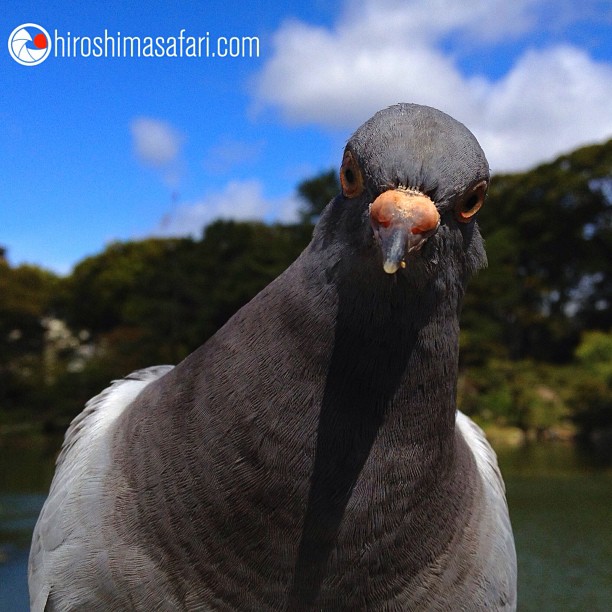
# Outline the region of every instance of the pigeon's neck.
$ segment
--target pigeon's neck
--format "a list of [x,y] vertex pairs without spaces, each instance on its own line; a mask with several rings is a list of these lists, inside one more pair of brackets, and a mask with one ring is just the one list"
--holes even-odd
[[332,397],[338,411],[363,415],[367,414],[380,421],[381,432],[391,436],[390,441],[416,442],[422,448],[425,440],[436,446],[439,439],[453,436],[459,340],[458,312],[463,288],[438,277],[420,285],[411,284],[405,277],[380,274],[373,283],[366,275],[360,282],[340,284],[337,291],[337,310],[334,343],[331,354],[326,395]]
[[[401,540],[402,534],[420,531],[422,543],[428,541],[420,523],[433,507],[437,515],[427,528],[437,531],[438,542],[450,538],[456,518],[446,507],[437,505],[431,500],[460,499],[463,484],[455,435],[455,390],[458,354],[458,311],[461,289],[438,278],[419,287],[400,277],[364,275],[359,281],[335,284],[336,308],[335,331],[321,403],[318,409],[314,462],[309,480],[310,486],[292,591],[292,602],[309,601],[313,606],[317,599],[322,577],[338,542],[351,547],[350,524],[351,520],[372,530],[371,513],[377,514],[381,533],[394,534]],[[408,576],[425,562],[419,553],[415,553],[405,570]],[[400,527],[386,517],[401,516],[403,523]],[[387,554],[404,556],[403,550],[389,550]]]

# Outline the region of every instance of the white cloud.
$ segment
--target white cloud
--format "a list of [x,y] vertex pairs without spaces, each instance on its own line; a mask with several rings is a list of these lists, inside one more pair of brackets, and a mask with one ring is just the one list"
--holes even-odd
[[202,228],[217,219],[253,220],[272,219],[276,221],[287,223],[294,222],[298,219],[297,211],[300,203],[296,195],[283,198],[268,198],[264,195],[262,183],[258,180],[230,181],[222,191],[208,194],[194,202],[182,204],[164,218],[154,233],[155,235],[170,236],[182,236],[191,235],[198,238],[201,234]]
[[139,117],[133,120],[130,127],[137,156],[143,163],[155,167],[163,167],[177,159],[183,139],[181,135],[169,124],[160,120],[144,117]]
[[472,41],[484,43],[518,36],[533,28],[542,5],[549,4],[558,6],[563,0],[490,0],[420,0],[347,0],[338,28],[338,32],[347,31],[359,31],[366,36],[384,37],[393,36],[414,40],[431,42],[450,33],[469,36]]
[[612,96],[612,66],[594,63],[582,50],[571,47],[557,47],[543,52],[528,51],[504,79],[490,88],[481,118],[475,115],[470,118],[474,131],[488,155],[493,169],[523,168],[585,143],[602,140],[612,135],[612,114],[609,109]]
[[255,82],[256,106],[278,108],[287,121],[295,123],[316,123],[336,128],[353,129],[378,109],[400,101],[412,101],[438,107],[467,124],[481,141],[495,171],[522,169],[584,143],[602,140],[612,135],[612,115],[609,111],[612,94],[612,65],[596,62],[581,49],[561,45],[539,50],[527,50],[503,77],[495,81],[482,76],[464,76],[450,53],[444,53],[439,42],[451,36],[478,52],[487,53],[487,43],[520,37],[540,24],[544,13],[549,20],[548,27],[556,28],[555,20],[578,18],[570,4],[561,1],[562,11],[555,11],[555,4],[549,0],[469,0],[459,3],[454,0],[391,0],[361,3],[349,0],[333,29],[292,21],[284,23],[273,37],[273,53]]
[[180,154],[184,139],[183,135],[167,122],[147,117],[137,117],[131,122],[130,127],[135,153],[138,159],[145,165],[153,168],[160,173],[164,181],[171,187],[175,187],[179,184],[180,170]]

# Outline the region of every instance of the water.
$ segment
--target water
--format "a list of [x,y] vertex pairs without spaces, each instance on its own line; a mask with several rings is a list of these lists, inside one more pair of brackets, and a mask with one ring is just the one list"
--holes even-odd
[[[519,560],[519,611],[524,612],[612,612],[612,472],[594,469],[577,454],[570,444],[549,444],[499,451],[500,462],[504,471]],[[20,612],[28,610],[27,581],[27,559],[30,534],[52,476],[54,455],[60,441],[36,437],[0,438],[0,612]]]
[[55,454],[61,441],[40,436],[17,437],[0,437],[0,612],[20,612],[29,610],[27,586],[27,564],[30,535],[45,498],[53,472]]
[[569,444],[549,444],[499,452],[499,457],[505,476],[507,492],[517,551],[519,570],[519,611],[584,612],[612,612],[612,472],[595,469],[586,464]]

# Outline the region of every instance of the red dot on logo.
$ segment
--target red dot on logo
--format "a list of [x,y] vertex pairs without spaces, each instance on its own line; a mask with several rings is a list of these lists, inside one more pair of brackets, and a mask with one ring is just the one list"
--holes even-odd
[[47,39],[46,37],[43,33],[39,33],[34,37],[33,42],[36,47],[40,49],[43,49],[47,47]]

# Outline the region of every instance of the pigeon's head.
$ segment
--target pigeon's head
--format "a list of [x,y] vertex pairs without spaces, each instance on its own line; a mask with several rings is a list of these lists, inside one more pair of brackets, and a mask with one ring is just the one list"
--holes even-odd
[[443,252],[450,252],[462,259],[465,271],[470,272],[487,264],[482,242],[475,224],[475,216],[484,203],[489,181],[489,168],[484,154],[476,139],[465,126],[444,113],[429,107],[412,104],[398,104],[377,113],[357,130],[347,143],[340,171],[342,193],[336,205],[359,216],[367,234],[379,251],[382,268],[387,274],[395,274],[421,260],[436,261]]

